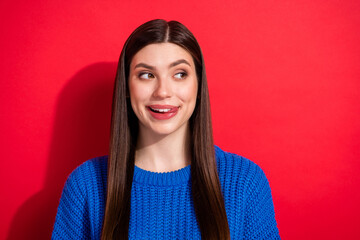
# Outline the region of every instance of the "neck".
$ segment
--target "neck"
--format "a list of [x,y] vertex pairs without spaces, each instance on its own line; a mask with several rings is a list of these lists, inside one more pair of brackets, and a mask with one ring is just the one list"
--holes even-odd
[[135,155],[135,165],[145,170],[155,172],[165,172],[174,171],[182,168],[188,166],[191,162],[191,157],[189,145],[190,135],[190,131],[188,125],[186,127],[170,134],[166,135],[156,135],[150,132],[140,128],[138,140]]

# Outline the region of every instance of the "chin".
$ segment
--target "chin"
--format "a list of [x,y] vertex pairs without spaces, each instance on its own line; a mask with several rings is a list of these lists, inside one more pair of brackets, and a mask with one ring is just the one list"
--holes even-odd
[[180,129],[168,128],[155,128],[157,129],[152,129],[152,132],[157,135],[164,136],[170,135],[178,131]]
[[185,131],[186,127],[186,123],[182,124],[158,124],[150,126],[144,127],[147,128],[151,132],[156,135],[160,136],[164,136],[173,134],[177,132]]

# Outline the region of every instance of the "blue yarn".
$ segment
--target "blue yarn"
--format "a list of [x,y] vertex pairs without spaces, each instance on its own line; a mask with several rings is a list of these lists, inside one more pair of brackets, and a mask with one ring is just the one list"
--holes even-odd
[[[146,171],[135,166],[131,196],[131,209],[129,225],[129,239],[201,239],[201,234],[196,220],[191,193],[191,170],[190,165],[176,171],[165,173],[157,173]],[[270,187],[264,172],[254,163],[243,157],[223,151],[219,147],[215,148],[218,171],[231,235],[231,239],[280,239],[276,221]],[[60,201],[52,235],[52,239],[100,239],[105,207],[107,172],[107,155],[86,161],[72,172],[66,181]]]

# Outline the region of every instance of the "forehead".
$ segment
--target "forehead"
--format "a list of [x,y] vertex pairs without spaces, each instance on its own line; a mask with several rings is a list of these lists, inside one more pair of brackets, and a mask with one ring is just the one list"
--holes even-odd
[[190,63],[191,67],[194,67],[193,59],[191,55],[188,51],[181,47],[175,44],[171,43],[158,43],[154,44],[150,44],[146,46],[136,53],[133,58],[131,62],[131,68],[135,66],[136,64],[141,63],[145,63],[154,66],[160,66],[167,65],[178,60],[183,59],[187,60]]

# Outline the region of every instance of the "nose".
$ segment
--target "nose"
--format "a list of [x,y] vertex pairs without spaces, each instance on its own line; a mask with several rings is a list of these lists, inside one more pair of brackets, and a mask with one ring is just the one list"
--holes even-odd
[[155,89],[153,93],[153,96],[156,98],[167,98],[171,97],[172,93],[171,84],[171,80],[168,79],[164,77],[162,78],[158,78],[156,84]]

